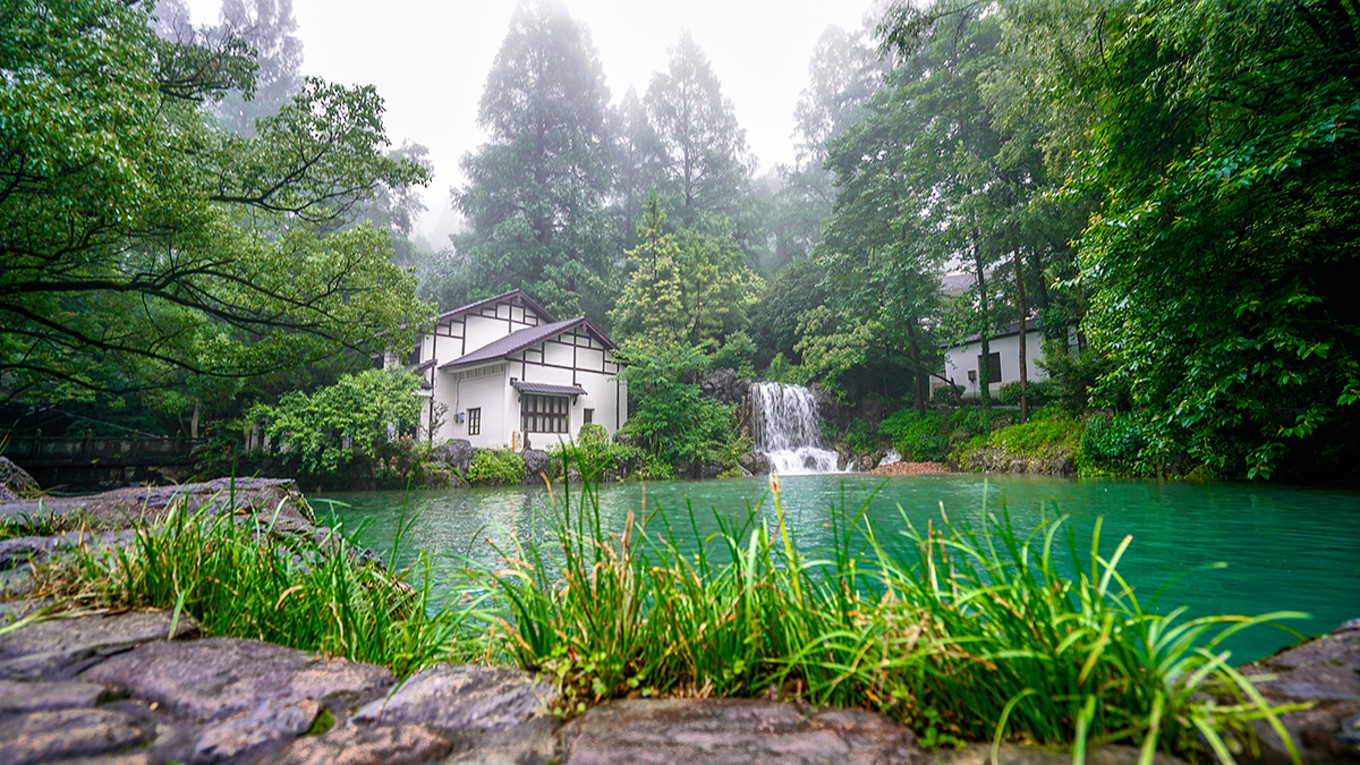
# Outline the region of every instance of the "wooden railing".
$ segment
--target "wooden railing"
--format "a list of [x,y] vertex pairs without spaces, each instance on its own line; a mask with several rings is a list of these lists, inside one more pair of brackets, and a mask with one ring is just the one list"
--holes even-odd
[[23,467],[50,467],[95,465],[113,467],[152,465],[184,465],[193,463],[192,453],[195,448],[205,443],[207,439],[193,439],[178,435],[174,437],[156,436],[134,432],[123,436],[96,436],[91,431],[80,437],[61,436],[57,437],[45,436],[38,430],[25,432],[13,432],[0,435],[0,453]]

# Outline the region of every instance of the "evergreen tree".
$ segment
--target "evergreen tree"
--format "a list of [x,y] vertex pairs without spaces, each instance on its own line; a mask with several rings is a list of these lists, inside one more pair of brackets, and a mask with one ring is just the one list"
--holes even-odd
[[479,124],[490,133],[490,141],[462,159],[469,183],[453,192],[456,207],[466,216],[471,230],[453,239],[470,299],[520,287],[535,295],[547,309],[558,315],[586,314],[601,320],[612,301],[608,278],[612,265],[607,244],[608,225],[602,210],[609,183],[609,144],[606,121],[608,95],[598,58],[587,31],[568,15],[560,2],[522,2],[516,9],[487,81],[479,108]]

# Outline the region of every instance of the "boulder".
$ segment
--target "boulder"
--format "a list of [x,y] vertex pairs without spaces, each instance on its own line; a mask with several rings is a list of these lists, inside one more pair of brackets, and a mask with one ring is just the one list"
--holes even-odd
[[702,395],[706,398],[725,404],[741,404],[747,399],[750,389],[751,381],[738,376],[735,370],[728,368],[705,370],[699,374],[697,381]]
[[[67,678],[106,656],[140,644],[163,641],[171,634],[172,616],[165,611],[133,611],[114,615],[40,621],[0,635],[0,678],[11,680],[46,680]],[[198,634],[198,626],[188,617],[183,615],[175,625],[174,638],[187,638]],[[118,683],[116,677],[101,682]]]
[[37,482],[22,468],[4,456],[0,456],[0,501],[11,501],[38,495],[41,490]]
[[337,703],[340,710],[380,697],[395,681],[386,668],[334,658],[324,658],[295,649],[256,641],[234,638],[215,638],[181,642],[153,642],[111,657],[86,671],[81,679],[122,685],[133,695],[152,701],[176,715],[204,722],[224,721],[239,714],[272,726],[262,705],[275,704],[275,711],[309,700]]
[[404,725],[378,728],[336,728],[318,736],[311,736],[295,740],[281,749],[260,757],[254,762],[264,765],[411,765],[438,761],[450,752],[453,743],[446,737],[428,726]]
[[455,470],[461,473],[465,473],[469,467],[474,448],[469,441],[462,439],[454,439],[435,446],[432,453],[432,458],[448,465]]
[[537,681],[532,673],[517,670],[468,665],[438,665],[410,677],[384,698],[371,702],[357,711],[352,719],[357,725],[389,725],[421,723],[448,731],[475,730],[481,732],[514,727],[526,722],[537,713],[544,711],[556,694],[551,684]]
[[[1335,763],[1360,763],[1360,618],[1344,623],[1331,633],[1280,651],[1271,656],[1240,668],[1244,675],[1257,678],[1256,686],[1267,700],[1275,704],[1311,704],[1308,708],[1285,713],[1280,717],[1297,746],[1303,762],[1313,765],[1331,765]],[[1253,725],[1260,740],[1259,754],[1250,747],[1236,757],[1239,763],[1290,763],[1287,751],[1267,722],[1257,720]]]
[[718,765],[764,762],[811,763],[924,763],[912,732],[878,715],[860,710],[830,708],[815,710],[799,704],[740,699],[685,699],[651,700],[621,700],[594,708],[564,726],[560,734],[564,765],[592,765],[623,762],[642,763],[702,762]]
[[764,475],[770,473],[771,465],[769,458],[764,453],[752,450],[747,452],[740,458],[739,463],[741,467],[753,475]]
[[152,739],[151,727],[118,710],[85,708],[34,712],[0,717],[0,761],[9,765],[27,765],[31,763],[47,763],[81,757],[92,757],[146,744]]
[[552,460],[550,455],[546,451],[534,449],[526,449],[521,453],[525,463],[525,471],[524,484],[529,485],[542,485],[545,477],[553,478]]

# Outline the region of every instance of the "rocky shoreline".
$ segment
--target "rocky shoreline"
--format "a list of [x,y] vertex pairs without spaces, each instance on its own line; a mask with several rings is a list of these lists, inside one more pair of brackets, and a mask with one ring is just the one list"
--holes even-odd
[[[291,482],[247,479],[158,489],[129,489],[79,500],[0,503],[0,516],[41,513],[79,514],[88,531],[0,541],[0,571],[5,574],[0,621],[0,765],[79,762],[130,765],[153,763],[530,763],[821,762],[980,764],[990,761],[990,746],[931,752],[923,749],[912,731],[876,714],[855,709],[817,708],[776,699],[624,699],[596,707],[566,723],[548,714],[555,689],[525,671],[484,666],[437,664],[400,682],[385,668],[246,639],[206,636],[191,619],[159,610],[86,611],[32,618],[51,601],[25,588],[26,570],[72,544],[71,533],[108,546],[126,544],[127,526],[155,522],[179,504],[207,513],[232,512],[240,523],[276,523],[283,533],[327,539],[326,530],[314,525]],[[1283,717],[1306,763],[1360,763],[1360,619],[1242,669],[1247,675],[1270,675],[1258,685],[1268,700],[1308,705]],[[1066,763],[1071,754],[1009,744],[1000,750],[1000,763]],[[1283,746],[1264,723],[1257,724],[1261,751],[1238,754],[1238,762],[1288,762]],[[1137,749],[1106,747],[1087,753],[1087,763],[1136,763]],[[1159,755],[1156,763],[1179,762]]]

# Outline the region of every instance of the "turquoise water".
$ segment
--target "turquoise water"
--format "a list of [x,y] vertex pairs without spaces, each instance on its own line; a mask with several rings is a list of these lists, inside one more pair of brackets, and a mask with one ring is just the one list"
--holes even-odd
[[[823,547],[830,543],[832,508],[856,510],[865,502],[881,539],[898,541],[908,520],[918,528],[939,520],[942,506],[952,520],[976,525],[984,513],[1008,510],[1018,528],[1031,529],[1043,519],[1064,515],[1082,551],[1088,550],[1096,519],[1102,519],[1101,550],[1108,556],[1128,534],[1133,540],[1118,568],[1147,610],[1164,613],[1184,605],[1190,616],[1301,611],[1309,618],[1287,621],[1288,626],[1306,635],[1329,631],[1344,620],[1360,616],[1360,491],[1242,483],[1211,483],[961,475],[909,476],[881,479],[852,475],[784,476],[781,491],[787,523],[805,549]],[[499,556],[492,545],[534,535],[539,513],[562,495],[550,496],[544,488],[419,492],[370,492],[327,495],[312,501],[321,518],[334,511],[350,530],[362,527],[361,541],[387,554],[404,507],[412,524],[402,544],[407,561],[418,548],[494,565]],[[663,528],[657,509],[687,543],[717,531],[713,508],[726,518],[744,517],[748,507],[756,508],[757,520],[774,520],[773,507],[759,504],[769,495],[766,478],[608,485],[600,489],[600,509],[606,528],[622,529],[630,511],[638,518],[646,506],[650,534]],[[1235,662],[1258,658],[1297,640],[1289,632],[1261,627],[1241,634],[1230,643]],[[691,529],[687,503],[694,508],[695,526]]]

